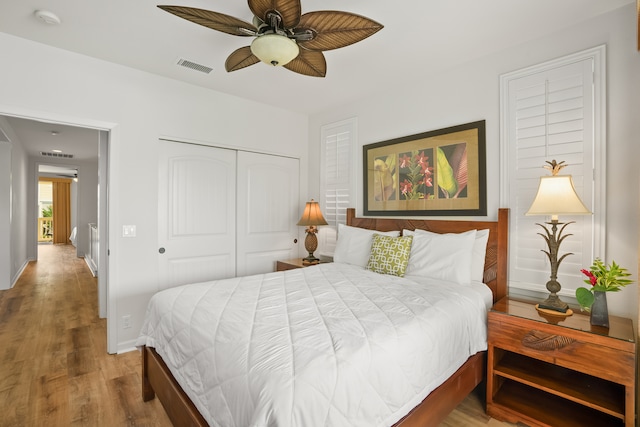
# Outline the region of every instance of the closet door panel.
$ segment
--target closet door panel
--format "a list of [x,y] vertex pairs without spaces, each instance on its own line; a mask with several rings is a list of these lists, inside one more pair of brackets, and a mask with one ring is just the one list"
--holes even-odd
[[180,143],[160,140],[159,145],[159,213],[158,232],[159,290],[180,285],[235,276],[236,256],[235,234],[236,224],[235,210],[236,198],[235,184],[236,166],[236,151],[192,144]]
[[299,163],[298,159],[247,152],[238,152],[237,192],[238,196],[237,207],[237,272],[238,276],[274,271],[276,260],[295,258],[298,252],[296,241],[299,229],[296,225],[299,218]]

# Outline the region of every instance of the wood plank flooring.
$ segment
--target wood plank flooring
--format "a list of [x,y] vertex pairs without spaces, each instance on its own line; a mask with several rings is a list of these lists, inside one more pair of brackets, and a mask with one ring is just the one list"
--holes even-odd
[[[170,427],[171,424],[158,400],[143,402],[141,396],[140,354],[136,351],[118,355],[109,355],[106,351],[106,321],[98,318],[97,295],[97,282],[82,259],[75,256],[75,248],[70,245],[40,245],[38,262],[30,263],[13,289],[0,291],[0,427],[49,426],[94,426],[98,427],[139,426]],[[442,427],[475,426],[513,426],[492,419],[485,414],[480,391],[473,393],[442,423]]]
[[138,351],[119,355],[109,355],[106,351],[106,321],[98,318],[97,293],[97,280],[93,278],[83,259],[75,257],[75,248],[70,245],[40,245],[38,262],[30,263],[13,289],[0,292],[0,426],[172,426],[158,400],[143,403],[141,398],[140,357]]

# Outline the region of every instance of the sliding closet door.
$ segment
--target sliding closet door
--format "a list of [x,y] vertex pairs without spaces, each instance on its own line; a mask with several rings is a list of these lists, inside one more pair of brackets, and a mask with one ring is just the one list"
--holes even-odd
[[158,236],[159,290],[184,284],[235,276],[236,256],[235,236],[236,174],[236,151],[191,144],[159,141],[159,231]]
[[297,256],[297,244],[293,242],[298,236],[299,227],[295,225],[299,219],[300,210],[299,201],[299,159],[245,152],[238,152],[237,195],[238,193],[237,210],[238,227],[237,232],[237,272],[238,276],[274,271],[276,260],[281,259],[289,259]]

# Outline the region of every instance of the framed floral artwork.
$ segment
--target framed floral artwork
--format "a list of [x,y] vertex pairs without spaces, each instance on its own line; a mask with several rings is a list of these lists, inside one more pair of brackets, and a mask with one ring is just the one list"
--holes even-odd
[[474,122],[371,144],[363,146],[364,170],[364,215],[403,216],[486,216],[486,154],[485,121]]

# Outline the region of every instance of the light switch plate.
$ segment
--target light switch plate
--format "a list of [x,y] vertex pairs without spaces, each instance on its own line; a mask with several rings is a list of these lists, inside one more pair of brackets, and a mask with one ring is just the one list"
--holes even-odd
[[123,229],[122,234],[123,237],[136,237],[136,226],[134,225],[123,225]]

